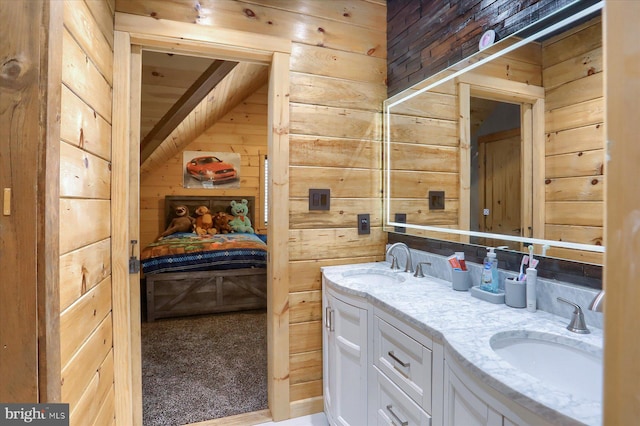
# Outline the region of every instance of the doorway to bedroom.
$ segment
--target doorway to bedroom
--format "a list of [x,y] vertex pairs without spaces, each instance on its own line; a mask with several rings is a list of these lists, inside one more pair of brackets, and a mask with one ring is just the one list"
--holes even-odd
[[[189,424],[267,409],[266,274],[266,207],[263,158],[267,156],[268,69],[265,65],[224,61],[208,58],[142,50],[140,130],[141,150],[140,198],[140,236],[143,279],[141,283],[143,321],[141,333],[143,425]],[[169,154],[166,140],[171,141]]]
[[[288,255],[286,251],[286,230],[288,226],[288,213],[283,216],[281,210],[278,217],[269,221],[270,236],[267,240],[270,254],[267,263],[267,311],[262,320],[267,325],[259,327],[268,332],[261,338],[266,339],[267,367],[267,392],[269,396],[269,410],[251,414],[252,419],[259,418],[263,420],[288,418],[288,380],[277,380],[273,377],[282,377],[282,372],[288,369],[288,357],[279,355],[275,358],[276,348],[285,348],[278,353],[286,352],[288,337],[288,323],[277,319],[283,314],[279,307],[286,306],[288,285],[286,275],[279,272],[288,264]],[[267,98],[268,110],[266,116],[267,138],[267,148],[264,155],[268,157],[272,172],[267,179],[271,204],[285,205],[288,199],[287,156],[288,133],[282,123],[288,123],[288,105],[286,93],[288,89],[288,53],[275,53],[269,49],[259,50],[264,40],[257,40],[255,35],[247,35],[246,39],[239,42],[254,62],[259,62],[269,66],[269,83],[260,95]],[[141,108],[139,95],[142,65],[142,45],[158,43],[163,44],[166,40],[159,41],[152,36],[146,39],[144,35],[136,33],[136,44],[130,41],[126,34],[116,30],[116,41],[122,33],[126,42],[116,43],[115,57],[123,59],[123,50],[131,55],[131,63],[123,66],[129,67],[131,91],[129,96],[119,96],[114,92],[114,111],[132,111]],[[145,163],[135,160],[136,151],[132,148],[130,153],[132,169],[128,194],[119,194],[127,197],[131,212],[136,204],[140,206],[131,218],[129,233],[130,237],[142,236],[143,222],[148,219],[142,215],[144,199],[138,197],[136,179],[140,178],[141,189],[145,178],[142,173],[137,173],[136,165],[141,163],[140,172],[145,171]],[[213,52],[224,52],[223,56],[228,60],[234,47],[219,46],[215,38],[208,35],[199,39],[188,50],[206,57],[215,56]],[[130,372],[133,384],[132,397],[133,404],[132,411],[134,423],[138,423],[136,412],[142,412],[141,399],[136,397],[136,381],[141,368],[136,365],[135,355],[130,364],[125,366],[119,374]],[[138,281],[132,280],[131,303],[132,326],[130,332],[132,351],[136,350],[136,341],[140,336],[135,323],[136,302],[140,301],[132,287]],[[119,130],[130,127],[131,142],[135,147],[137,124],[123,112],[114,119],[121,127],[115,126]],[[114,315],[126,316],[127,312],[120,311],[119,306],[114,308]],[[114,289],[114,298],[123,296],[122,289]],[[180,44],[183,48],[189,44],[189,40],[181,39]],[[118,149],[117,144],[122,142],[114,137],[114,149]],[[155,171],[164,167],[157,164],[152,164]],[[167,50],[162,48],[153,47],[149,50]],[[285,248],[274,252],[271,247]],[[246,51],[247,45],[251,45],[251,53]],[[159,191],[155,203],[162,195]],[[223,33],[219,39],[227,39]],[[168,49],[172,54],[177,52],[173,49]],[[128,25],[115,26],[122,29]],[[238,120],[240,116],[236,116],[231,120]],[[138,222],[141,229],[135,229]],[[286,46],[280,51],[288,51]],[[140,213],[140,221],[135,219]],[[161,172],[162,180],[166,177]],[[270,39],[267,44],[274,42]]]

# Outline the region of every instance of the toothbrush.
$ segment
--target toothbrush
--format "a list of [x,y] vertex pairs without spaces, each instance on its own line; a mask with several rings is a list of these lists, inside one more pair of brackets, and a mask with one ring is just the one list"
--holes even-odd
[[[529,261],[533,268],[534,262],[534,246],[532,243],[529,247],[528,245],[529,257]],[[537,261],[536,264],[537,266]]]
[[528,255],[524,255],[521,261],[521,263],[518,277],[518,281],[523,281],[525,277],[525,274],[523,270],[525,265],[528,265],[529,261],[529,257]]

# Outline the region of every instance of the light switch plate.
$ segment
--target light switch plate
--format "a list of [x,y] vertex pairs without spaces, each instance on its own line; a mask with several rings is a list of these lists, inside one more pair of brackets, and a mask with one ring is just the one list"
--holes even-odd
[[445,191],[429,191],[428,198],[429,210],[445,210]]
[[309,210],[323,210],[325,211],[330,210],[330,189],[309,189]]

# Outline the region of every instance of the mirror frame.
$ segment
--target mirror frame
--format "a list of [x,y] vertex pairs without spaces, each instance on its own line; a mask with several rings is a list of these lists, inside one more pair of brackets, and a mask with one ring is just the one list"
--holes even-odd
[[[547,20],[552,20],[561,12],[581,2],[573,3],[551,15],[546,17],[503,39],[491,46],[474,54],[389,98],[383,102],[383,213],[383,231],[398,233],[392,229],[398,227],[474,237],[488,238],[551,247],[558,247],[593,252],[604,253],[606,246],[553,240],[531,237],[525,237],[440,227],[399,222],[391,219],[391,199],[390,195],[391,177],[391,150],[390,109],[399,104],[415,97],[439,85],[454,79],[496,58],[500,57],[542,37],[549,35],[583,18],[602,10],[604,2],[599,1],[578,11],[572,15],[550,24],[545,24]],[[535,32],[513,43],[514,38],[530,33],[533,29]],[[543,28],[537,29],[542,24]]]

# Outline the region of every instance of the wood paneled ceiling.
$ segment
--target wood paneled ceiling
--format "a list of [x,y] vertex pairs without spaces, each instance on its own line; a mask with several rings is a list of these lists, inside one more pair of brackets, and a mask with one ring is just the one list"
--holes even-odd
[[142,57],[141,118],[141,159],[141,173],[145,173],[181,152],[187,145],[268,81],[268,68],[264,65],[244,63],[236,63],[211,59],[158,52],[144,51]]

